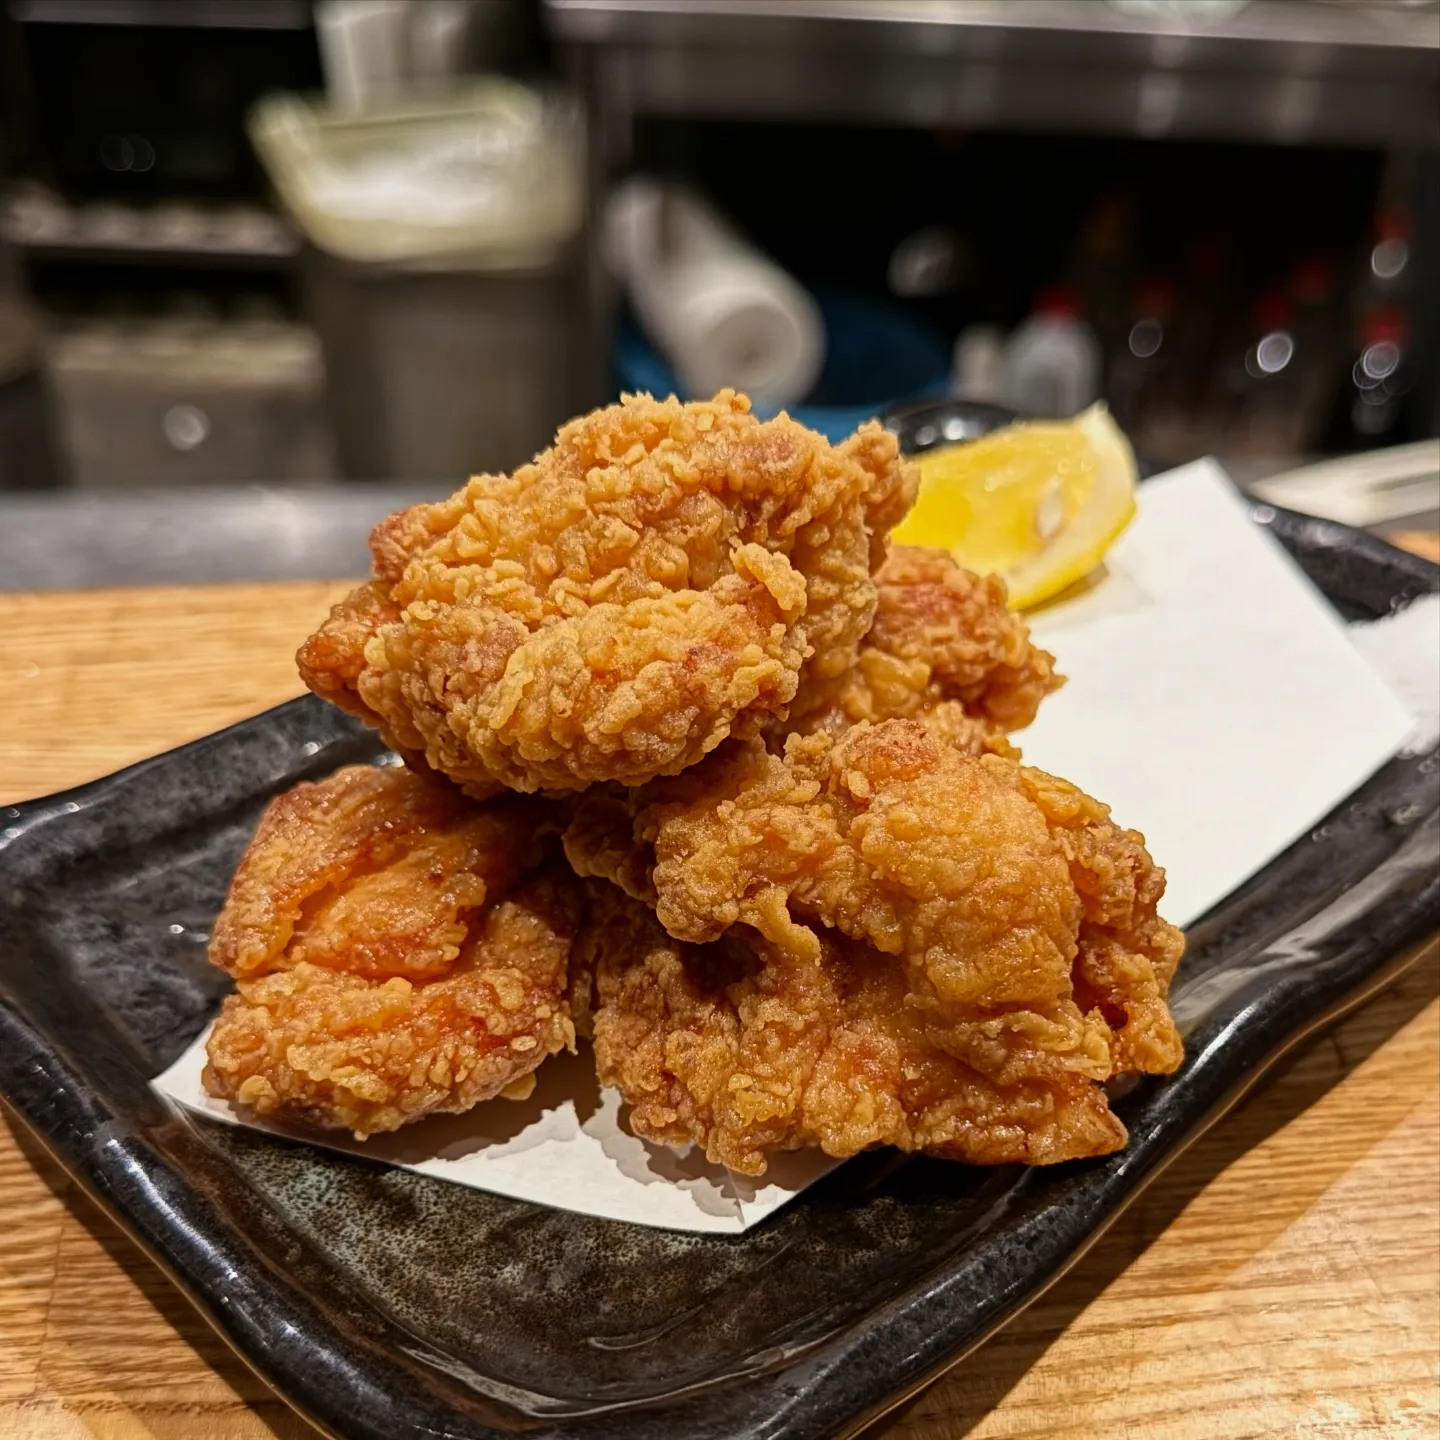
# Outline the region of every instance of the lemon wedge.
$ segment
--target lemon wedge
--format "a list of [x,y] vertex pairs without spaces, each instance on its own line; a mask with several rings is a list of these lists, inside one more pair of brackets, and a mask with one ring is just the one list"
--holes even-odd
[[896,542],[947,549],[961,565],[979,573],[999,573],[1006,581],[1012,608],[1029,608],[1060,592],[1092,571],[1135,514],[1136,466],[1131,447],[1102,404],[1097,404],[1068,422],[1022,422],[972,442],[930,450],[917,457],[922,479],[916,504],[892,535]]

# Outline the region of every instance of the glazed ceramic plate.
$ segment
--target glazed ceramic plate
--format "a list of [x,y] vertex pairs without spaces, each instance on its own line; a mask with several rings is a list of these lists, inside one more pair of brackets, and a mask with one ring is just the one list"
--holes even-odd
[[[1195,925],[1173,998],[1187,1032],[1187,1061],[1172,1078],[1139,1083],[1116,1103],[1133,1139],[1121,1155],[1053,1168],[981,1170],[876,1151],[846,1164],[765,1223],[738,1237],[689,1236],[558,1212],[176,1113],[147,1084],[205,1025],[226,982],[205,960],[204,939],[262,805],[277,790],[378,753],[375,740],[334,710],[307,698],[63,796],[0,810],[0,1093],[78,1179],[171,1274],[228,1340],[304,1414],[346,1440],[439,1434],[456,1440],[522,1434],[533,1440],[648,1440],[725,1436],[784,1440],[849,1434],[952,1364],[1059,1274],[1163,1163],[1237,1097],[1279,1052],[1384,983],[1440,921],[1440,775],[1435,754],[1394,760],[1323,824]],[[1437,587],[1437,569],[1337,525],[1271,514],[1274,530],[1346,616],[1380,616]]]

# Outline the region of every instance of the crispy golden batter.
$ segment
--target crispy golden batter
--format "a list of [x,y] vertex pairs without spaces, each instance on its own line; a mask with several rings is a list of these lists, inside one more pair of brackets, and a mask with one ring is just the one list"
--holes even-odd
[[926,1032],[924,1017],[908,1001],[904,971],[889,957],[822,927],[813,958],[775,948],[741,926],[708,945],[689,945],[667,935],[648,907],[608,885],[595,906],[575,956],[592,1008],[589,1019],[599,1078],[622,1091],[634,1132],[659,1143],[699,1143],[709,1159],[751,1176],[765,1173],[767,1152],[815,1145],[840,1158],[880,1144],[976,1163],[1048,1163],[1111,1151],[1123,1145],[1126,1131],[1107,1106],[1104,1093],[1081,1069],[998,1082],[938,1047]]
[[1004,736],[1033,722],[1040,702],[1064,682],[1054,669],[1054,656],[1031,643],[1025,621],[1007,608],[1005,584],[998,576],[980,577],[960,567],[943,551],[896,545],[876,574],[878,602],[874,621],[859,650],[856,668],[828,687],[814,686],[798,695],[788,724],[772,726],[771,741],[791,731],[807,734],[822,730],[838,735],[854,723],[899,718],[915,719],[938,737],[970,754],[990,753],[1018,757]]
[[[333,607],[324,626],[307,640],[296,658],[303,679],[316,694],[364,720],[376,723],[376,716],[359,694],[360,678],[366,673],[365,648],[367,641],[383,627],[399,622],[400,610],[390,599],[388,584],[382,580],[366,582]],[[379,529],[370,537],[373,552]]]
[[1170,984],[1184,949],[1184,935],[1159,917],[1156,908],[1165,893],[1165,872],[1153,863],[1141,832],[1122,828],[1110,819],[1109,808],[1068,782],[1029,766],[1018,769],[1022,791],[1041,809],[1052,836],[1063,850],[1082,908],[1074,982],[1077,1003],[1088,1012],[1098,1006],[1111,1031],[1112,1062],[1115,1073],[1171,1073],[1182,1060],[1182,1046],[1167,1004]]
[[208,1041],[207,1091],[268,1115],[368,1136],[435,1112],[461,1112],[527,1078],[545,1057],[574,1042],[564,997],[569,953],[578,920],[578,890],[565,867],[546,862],[544,840],[557,823],[548,805],[507,799],[479,806],[442,781],[401,769],[358,766],[292,790],[272,801],[238,870],[211,940],[211,960],[237,977],[238,993],[227,999]]
[[870,424],[838,448],[783,415],[764,424],[751,417],[747,399],[726,391],[712,402],[685,404],[636,395],[565,425],[551,448],[510,476],[478,476],[452,498],[391,517],[371,537],[376,577],[341,604],[297,657],[307,685],[374,723],[399,750],[417,755],[479,797],[497,788],[573,790],[599,780],[635,784],[691,766],[728,736],[751,736],[790,705],[800,687],[830,685],[851,668],[876,606],[872,571],[883,557],[884,534],[913,500],[915,477],[888,433]]
[[[1181,1046],[1165,1000],[1183,940],[1155,911],[1165,883],[1137,835],[1073,785],[1020,765],[1007,738],[1062,681],[995,579],[979,579],[940,552],[888,547],[887,534],[913,501],[916,475],[878,424],[835,446],[786,417],[756,422],[744,397],[725,391],[706,404],[632,396],[562,427],[553,446],[509,476],[478,476],[449,499],[394,514],[371,535],[374,576],[342,602],[297,656],[309,687],[378,728],[412,770],[354,769],[281,797],[268,809],[216,927],[211,954],[239,983],[210,1036],[206,1087],[258,1111],[369,1134],[505,1092],[582,1029],[592,1036],[600,1079],[623,1090],[637,1134],[704,1147],[711,1159],[760,1175],[770,1151],[815,1145],[838,1157],[881,1143],[977,1163],[1046,1163],[1117,1150],[1127,1137],[1102,1088],[1114,1074],[1173,1070]],[[505,789],[573,794],[564,802],[497,795]],[[578,880],[551,852],[558,830]]]
[[692,771],[632,793],[584,798],[566,835],[567,854],[579,873],[602,876],[655,905],[667,932],[690,945],[710,945],[742,927],[759,935],[760,974],[789,993],[833,971],[841,951],[850,965],[881,966],[882,976],[859,987],[867,1020],[927,1064],[946,1056],[1007,1103],[1024,1099],[1029,1128],[997,1118],[993,1135],[982,1120],[943,1143],[944,1152],[988,1163],[1102,1153],[1124,1142],[1097,1083],[1126,1070],[1166,1073],[1180,1062],[1180,1043],[1164,999],[1184,940],[1155,914],[1164,883],[1137,834],[1113,825],[1105,808],[1065,782],[990,755],[975,759],[939,742],[915,722],[893,720],[832,736],[791,737],[782,759],[755,743],[732,745]]

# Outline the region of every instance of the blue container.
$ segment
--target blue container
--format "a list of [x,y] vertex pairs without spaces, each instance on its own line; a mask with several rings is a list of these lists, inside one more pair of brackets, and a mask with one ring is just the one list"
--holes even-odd
[[[949,348],[938,333],[901,310],[879,301],[847,292],[821,289],[814,292],[826,329],[826,356],[820,380],[805,401],[789,411],[795,419],[836,442],[892,404],[945,394],[950,370]],[[619,389],[626,392],[644,391],[662,397],[679,391],[677,376],[667,360],[651,344],[633,317],[626,313],[619,326],[613,357]],[[778,409],[757,404],[754,412],[762,419],[774,415]]]

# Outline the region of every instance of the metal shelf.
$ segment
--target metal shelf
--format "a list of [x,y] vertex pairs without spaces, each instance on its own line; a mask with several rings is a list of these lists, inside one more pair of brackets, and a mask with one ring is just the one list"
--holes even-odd
[[308,0],[94,0],[11,0],[10,8],[13,18],[24,23],[87,25],[156,26],[171,28],[194,28],[292,30],[308,29],[312,23]]
[[1287,142],[1433,147],[1440,138],[1436,101],[1440,64],[1440,6],[1379,0],[1252,0],[1231,17],[1209,24],[1119,7],[1104,0],[703,0],[546,0],[547,15],[555,38],[579,54],[593,99],[607,123],[633,115],[838,121]]
[[31,258],[178,267],[275,270],[293,267],[299,253],[299,235],[287,220],[257,207],[233,206],[217,209],[176,203],[147,207],[115,203],[72,206],[52,196],[18,191],[0,197],[0,241],[7,242]]

